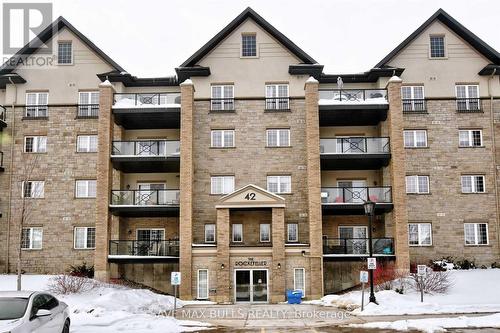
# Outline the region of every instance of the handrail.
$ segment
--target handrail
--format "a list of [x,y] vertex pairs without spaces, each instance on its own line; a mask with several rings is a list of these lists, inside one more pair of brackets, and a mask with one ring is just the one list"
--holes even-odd
[[346,138],[320,138],[320,153],[323,154],[386,154],[390,153],[390,137],[348,137]]
[[376,187],[325,187],[321,188],[321,198],[322,204],[361,204],[369,199],[371,201],[377,203],[392,203],[392,186],[378,186]]
[[143,189],[139,190],[111,190],[111,200],[110,204],[116,206],[178,206],[180,202],[180,189]]
[[181,95],[177,92],[156,92],[154,93],[114,93],[113,103],[115,107],[120,106],[126,107],[129,106],[140,106],[155,105],[180,104],[181,100]]
[[[323,236],[323,254],[342,255],[368,255],[369,238],[331,238],[327,236]],[[378,255],[395,255],[394,238],[386,237],[372,239],[373,254]]]
[[109,240],[109,255],[138,256],[166,256],[179,257],[179,240]]
[[142,156],[165,156],[180,155],[180,140],[173,140],[159,139],[157,140],[141,140],[119,141],[112,141],[112,155],[117,156],[121,155]]
[[362,102],[370,100],[377,100],[382,99],[387,100],[387,89],[332,89],[324,88],[319,90],[319,100],[327,100],[339,102]]

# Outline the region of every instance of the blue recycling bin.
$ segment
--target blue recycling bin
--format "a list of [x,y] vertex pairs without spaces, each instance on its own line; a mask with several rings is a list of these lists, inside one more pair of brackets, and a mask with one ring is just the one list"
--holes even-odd
[[300,304],[302,299],[303,294],[301,290],[287,290],[286,293],[288,304]]

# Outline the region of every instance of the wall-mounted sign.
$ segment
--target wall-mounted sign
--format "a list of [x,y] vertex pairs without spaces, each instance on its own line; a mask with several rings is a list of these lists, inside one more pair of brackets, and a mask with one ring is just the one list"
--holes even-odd
[[267,266],[267,261],[265,260],[254,260],[254,258],[246,258],[249,260],[239,260],[235,262],[235,266]]

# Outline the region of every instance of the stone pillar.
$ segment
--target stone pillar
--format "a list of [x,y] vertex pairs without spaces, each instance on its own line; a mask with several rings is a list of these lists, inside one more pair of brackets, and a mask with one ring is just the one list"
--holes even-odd
[[406,174],[405,163],[405,153],[402,133],[404,125],[402,109],[401,90],[402,81],[398,76],[394,76],[388,81],[387,88],[388,92],[389,108],[387,123],[388,136],[390,137],[391,155],[391,160],[389,166],[389,171],[392,190],[392,199],[394,206],[392,214],[393,234],[395,241],[396,268],[402,270],[409,270],[408,226],[408,218],[407,211],[405,178]]
[[182,280],[179,290],[180,298],[185,299],[192,299],[192,233],[192,220],[193,210],[192,193],[194,172],[193,169],[193,123],[194,101],[194,85],[189,79],[180,84],[181,94],[181,109],[180,132],[180,209],[179,228],[180,250],[180,269]]
[[321,178],[320,155],[319,113],[318,103],[319,97],[319,82],[312,77],[310,77],[305,84],[306,131],[307,155],[307,189],[310,251],[310,275],[308,278],[311,283],[311,289],[309,297],[312,299],[317,299],[323,296],[322,249],[322,222],[321,199]]
[[230,210],[227,208],[218,208],[217,211],[216,232],[217,238],[217,283],[217,291],[215,301],[219,303],[226,303],[231,302],[231,291],[232,287],[230,273],[231,272],[229,255],[230,245]]
[[111,217],[109,211],[110,193],[112,184],[112,180],[113,169],[111,164],[110,155],[112,147],[114,122],[112,113],[113,95],[115,91],[113,85],[107,80],[99,85],[100,95],[99,99],[98,146],[97,173],[96,206],[96,244],[94,260],[95,274],[96,279],[104,281],[108,281],[110,277],[108,259],[110,232],[110,223]]
[[271,278],[271,292],[270,299],[271,303],[276,303],[285,301],[285,280],[286,276],[285,253],[285,208],[272,208],[272,266],[270,270]]

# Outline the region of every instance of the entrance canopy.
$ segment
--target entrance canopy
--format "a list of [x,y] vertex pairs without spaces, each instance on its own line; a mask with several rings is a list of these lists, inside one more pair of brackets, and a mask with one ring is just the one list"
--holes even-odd
[[282,197],[255,185],[250,184],[222,197],[216,206],[216,208],[285,208],[285,199]]

